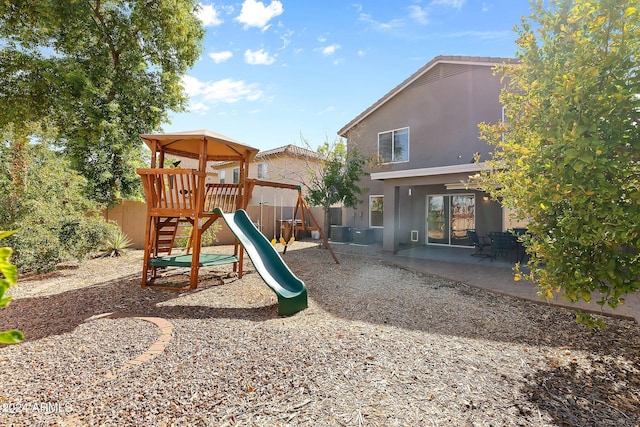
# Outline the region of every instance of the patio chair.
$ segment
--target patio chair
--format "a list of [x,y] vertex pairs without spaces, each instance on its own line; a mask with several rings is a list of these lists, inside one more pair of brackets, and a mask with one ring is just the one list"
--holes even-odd
[[505,232],[491,232],[490,234],[492,253],[491,257],[492,261],[496,259],[498,255],[504,254],[504,255],[508,256],[514,248],[514,237],[511,233]]
[[527,255],[525,247],[521,239],[522,236],[528,234],[527,228],[514,228],[510,231],[513,236],[513,242],[514,248],[516,252],[516,262],[525,262]]
[[466,231],[468,237],[472,243],[476,250],[471,256],[487,257],[491,257],[491,254],[487,254],[483,252],[484,248],[491,246],[491,242],[489,241],[487,236],[479,236],[475,230],[470,229]]

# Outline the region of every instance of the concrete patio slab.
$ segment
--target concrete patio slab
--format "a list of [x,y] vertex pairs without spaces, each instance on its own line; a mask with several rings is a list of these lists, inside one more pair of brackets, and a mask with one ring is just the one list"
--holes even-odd
[[515,257],[509,258],[502,257],[495,260],[489,258],[472,256],[476,249],[439,246],[418,246],[403,248],[395,254],[382,251],[381,244],[374,244],[365,246],[348,244],[333,245],[336,252],[369,254],[377,254],[384,259],[403,268],[419,272],[436,275],[467,284],[471,286],[497,293],[528,300],[538,303],[577,309],[596,314],[633,319],[640,324],[640,294],[631,295],[627,296],[625,304],[620,304],[616,310],[606,307],[601,307],[595,303],[596,296],[590,304],[582,302],[573,304],[559,296],[549,301],[542,299],[538,296],[538,287],[530,281],[515,281],[512,269],[516,262]]

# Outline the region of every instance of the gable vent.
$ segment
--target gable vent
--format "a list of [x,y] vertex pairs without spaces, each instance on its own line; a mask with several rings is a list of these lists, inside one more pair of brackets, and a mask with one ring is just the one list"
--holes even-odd
[[467,72],[472,70],[473,66],[466,64],[443,64],[442,69],[442,74],[443,78],[451,77],[460,74]]
[[440,79],[440,72],[441,66],[439,65],[430,70],[426,73],[413,82],[408,88],[412,88],[437,81]]

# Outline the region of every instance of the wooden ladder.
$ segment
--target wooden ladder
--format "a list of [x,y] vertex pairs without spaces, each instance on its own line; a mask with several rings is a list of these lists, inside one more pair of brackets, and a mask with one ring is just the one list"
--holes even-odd
[[158,217],[156,221],[154,244],[155,244],[154,251],[155,254],[162,254],[171,255],[172,251],[175,247],[175,240],[185,238],[189,243],[191,235],[191,223],[187,218],[177,217]]

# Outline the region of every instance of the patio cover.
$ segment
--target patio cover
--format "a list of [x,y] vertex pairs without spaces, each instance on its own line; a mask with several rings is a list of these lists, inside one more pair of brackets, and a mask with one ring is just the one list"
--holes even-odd
[[194,130],[190,131],[161,134],[143,134],[139,136],[151,149],[154,156],[158,152],[188,158],[200,159],[201,151],[206,150],[206,161],[238,160],[243,158],[246,162],[250,162],[255,156],[259,150],[241,143],[223,135],[207,130]]

